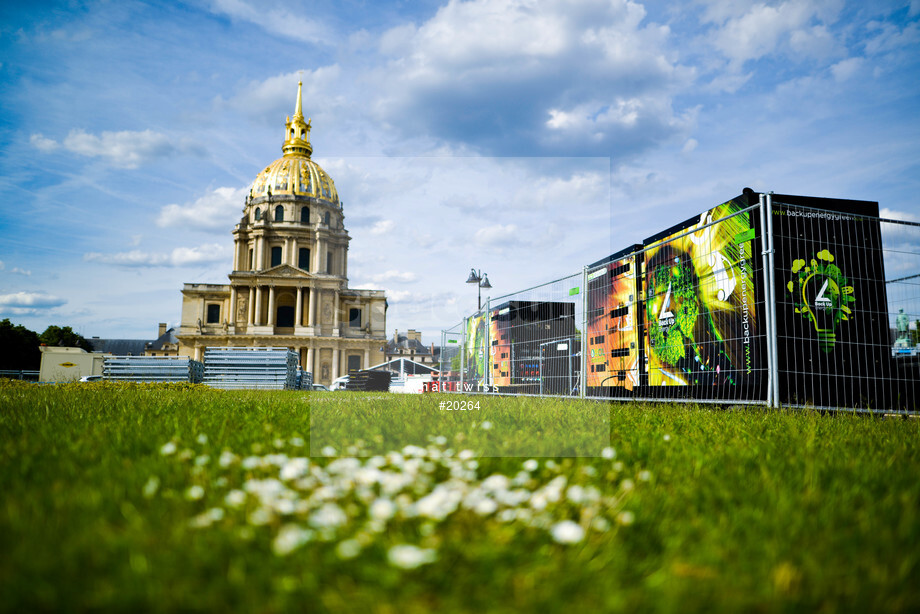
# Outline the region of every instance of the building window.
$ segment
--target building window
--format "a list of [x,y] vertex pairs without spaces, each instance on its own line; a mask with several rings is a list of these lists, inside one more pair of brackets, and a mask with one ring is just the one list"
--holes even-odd
[[330,250],[327,254],[326,270],[326,274],[332,274],[333,266],[333,255],[331,251]]
[[281,327],[294,327],[295,317],[295,306],[279,306],[277,309],[276,326]]
[[349,373],[359,371],[361,368],[361,356],[357,355],[349,355],[347,361],[348,359],[348,364],[347,368]]
[[284,217],[284,209],[282,205],[278,205],[275,209],[274,221],[279,222],[283,221]]
[[309,271],[310,263],[310,249],[306,248],[299,248],[298,252],[298,267],[304,270]]
[[349,326],[352,328],[361,328],[361,308],[351,308],[349,311]]
[[255,221],[260,221],[261,219],[261,209],[257,207],[254,213],[254,217]]
[[249,263],[248,269],[253,271],[253,265],[254,253],[253,249],[249,249],[248,261]]
[[279,245],[271,248],[271,266],[273,267],[277,266],[281,264],[282,256],[282,249]]
[[209,324],[215,324],[220,322],[220,304],[207,304],[207,315],[206,322]]
[[310,212],[309,207],[303,207],[301,210],[301,223],[306,224],[310,224]]
[[330,213],[325,211],[324,216],[324,223],[326,226],[330,226]]

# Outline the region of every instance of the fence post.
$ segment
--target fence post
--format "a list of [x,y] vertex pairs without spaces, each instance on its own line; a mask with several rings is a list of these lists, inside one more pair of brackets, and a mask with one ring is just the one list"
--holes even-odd
[[467,327],[467,318],[463,318],[462,322],[460,356],[461,354],[460,367],[460,389],[462,392],[465,379],[466,363],[466,341]]
[[772,360],[771,370],[772,374],[772,388],[773,407],[780,407],[781,401],[779,394],[779,376],[777,331],[776,292],[774,256],[775,249],[773,229],[772,198],[772,192],[768,192],[766,196],[766,204],[767,236],[769,241],[768,262],[767,273],[769,294],[767,307],[770,311],[770,318],[772,325],[772,330],[768,341],[771,349],[770,353]]
[[773,380],[775,376],[773,366],[773,347],[771,342],[774,324],[772,320],[771,310],[769,309],[771,276],[770,275],[769,255],[772,251],[769,242],[769,234],[767,229],[765,196],[762,192],[759,196],[759,208],[762,238],[761,244],[762,248],[762,274],[764,305],[764,313],[766,356],[767,384],[766,397],[767,407],[774,407],[773,388]]
[[438,385],[439,392],[443,386],[439,385],[443,383],[443,366],[446,347],[446,332],[443,328],[441,331],[441,350],[439,355],[438,372],[438,380],[439,386]]
[[588,266],[584,265],[582,273],[582,307],[583,315],[581,324],[580,363],[580,373],[578,386],[580,399],[586,397],[587,366],[588,336],[588,307],[589,303],[588,298]]
[[483,380],[484,386],[491,388],[493,381],[492,376],[491,347],[491,299],[488,295],[485,304],[485,310],[483,313],[483,319],[485,327],[483,356],[484,366]]

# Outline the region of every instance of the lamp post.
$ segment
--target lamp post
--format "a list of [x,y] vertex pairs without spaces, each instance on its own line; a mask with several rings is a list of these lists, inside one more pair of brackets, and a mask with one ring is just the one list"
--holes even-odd
[[477,310],[481,310],[481,289],[484,288],[489,289],[492,287],[487,277],[487,274],[483,274],[475,269],[472,269],[466,283],[477,283],[477,289],[478,298],[477,303]]

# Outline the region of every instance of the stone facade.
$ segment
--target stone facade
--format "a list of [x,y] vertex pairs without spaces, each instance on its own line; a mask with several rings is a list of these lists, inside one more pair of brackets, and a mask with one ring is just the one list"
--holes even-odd
[[201,360],[207,346],[260,346],[289,347],[299,352],[302,368],[313,373],[315,382],[327,384],[352,370],[363,369],[383,361],[386,343],[386,298],[383,291],[348,289],[347,256],[350,237],[345,229],[343,207],[331,178],[311,159],[310,120],[304,121],[301,109],[301,88],[299,84],[294,116],[286,121],[283,156],[264,169],[252,184],[244,206],[242,219],[234,228],[234,260],[229,284],[185,284],[182,290],[183,300],[178,353]]

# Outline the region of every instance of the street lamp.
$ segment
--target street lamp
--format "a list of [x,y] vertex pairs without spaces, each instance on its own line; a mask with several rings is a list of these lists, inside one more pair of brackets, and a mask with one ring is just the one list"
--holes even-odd
[[466,283],[476,283],[478,296],[477,306],[477,310],[481,310],[481,289],[484,288],[488,289],[492,288],[487,277],[487,274],[483,274],[475,269],[472,269]]

